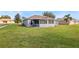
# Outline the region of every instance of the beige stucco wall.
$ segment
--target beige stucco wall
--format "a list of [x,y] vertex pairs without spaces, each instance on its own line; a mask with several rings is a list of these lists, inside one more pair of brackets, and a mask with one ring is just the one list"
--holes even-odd
[[[0,24],[11,24],[15,23],[13,20],[9,19],[0,19]],[[7,23],[5,23],[2,21],[7,21]]]
[[7,21],[8,24],[16,23],[14,21]]
[[69,25],[78,24],[79,24],[79,22],[74,22],[73,20],[71,21],[70,21]]

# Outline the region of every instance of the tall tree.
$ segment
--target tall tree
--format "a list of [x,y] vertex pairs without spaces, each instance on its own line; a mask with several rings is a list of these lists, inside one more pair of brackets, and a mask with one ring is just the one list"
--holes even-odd
[[47,16],[50,17],[55,18],[55,15],[51,12],[46,11],[46,12],[43,13],[43,16]]
[[22,17],[23,22],[25,19],[26,21],[26,17]]
[[73,19],[72,18],[70,15],[70,14],[68,14],[64,16],[64,20],[67,22]]
[[15,16],[15,23],[20,23],[21,22],[21,18],[19,13],[18,12]]

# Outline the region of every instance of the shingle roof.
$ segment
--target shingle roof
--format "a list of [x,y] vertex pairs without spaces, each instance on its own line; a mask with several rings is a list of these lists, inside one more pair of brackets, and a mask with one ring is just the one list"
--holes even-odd
[[27,19],[32,19],[30,20],[34,19],[39,20],[37,19],[42,20],[48,20],[53,19],[53,18],[46,16],[34,15],[30,17]]

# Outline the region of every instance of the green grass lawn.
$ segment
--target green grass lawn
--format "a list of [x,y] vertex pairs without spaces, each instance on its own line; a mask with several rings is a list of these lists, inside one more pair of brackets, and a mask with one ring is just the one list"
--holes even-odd
[[50,48],[55,47],[56,48],[65,47],[69,48],[67,47],[72,48],[74,48],[79,47],[79,25],[64,25],[55,27],[47,28],[30,28],[14,25],[9,25],[5,27],[0,29],[0,47],[5,48],[21,48],[22,47],[27,48],[25,47],[34,48]]

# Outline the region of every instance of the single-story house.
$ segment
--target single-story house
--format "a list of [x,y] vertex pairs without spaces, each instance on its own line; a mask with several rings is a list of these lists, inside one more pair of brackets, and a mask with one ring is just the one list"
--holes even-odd
[[28,27],[52,27],[56,26],[56,24],[55,19],[47,16],[34,15],[30,17],[22,23],[24,24],[24,25]]
[[70,24],[68,25],[79,24],[79,21],[77,20],[72,20],[68,23]]
[[16,23],[11,19],[0,19],[0,24],[11,24]]
[[79,21],[73,18],[74,19],[66,21],[61,18],[60,17],[58,21],[57,19],[58,24],[61,25],[68,25],[79,24]]

